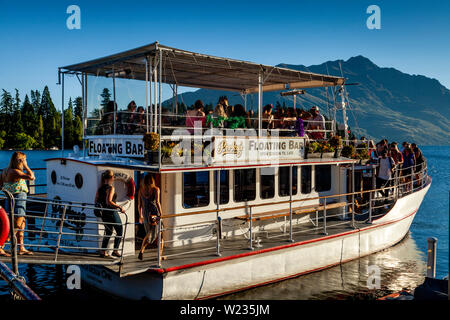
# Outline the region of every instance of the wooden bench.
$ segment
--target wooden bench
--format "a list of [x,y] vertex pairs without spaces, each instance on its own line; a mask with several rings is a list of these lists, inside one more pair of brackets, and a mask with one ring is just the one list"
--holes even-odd
[[[252,214],[252,221],[260,221],[269,219],[273,219],[281,217],[285,217],[290,215],[289,209],[283,209],[281,210],[277,210],[269,212],[260,213]],[[316,213],[316,222],[318,219],[318,215],[317,217],[319,211],[324,211],[325,206],[321,204],[316,204],[318,205],[313,205],[297,207],[292,207],[292,214],[295,215],[303,214]],[[335,203],[331,203],[326,205],[327,210],[344,207],[347,205],[347,202],[337,202]],[[249,221],[251,216],[247,215],[241,215],[234,218],[240,220]]]

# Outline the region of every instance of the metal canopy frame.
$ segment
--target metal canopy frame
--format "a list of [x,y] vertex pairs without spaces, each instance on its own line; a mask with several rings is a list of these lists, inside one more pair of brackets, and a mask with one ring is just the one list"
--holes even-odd
[[[87,94],[87,75],[100,76],[112,78],[113,84],[113,100],[116,101],[115,92],[115,78],[141,80],[146,82],[146,104],[147,132],[158,132],[161,140],[162,88],[163,83],[171,85],[174,96],[179,86],[240,92],[243,97],[253,93],[258,93],[258,136],[262,135],[262,114],[263,92],[333,86],[343,86],[346,78],[300,71],[284,68],[258,64],[251,62],[219,57],[174,48],[154,43],[116,54],[76,64],[58,68],[59,84],[63,75],[62,84],[63,99],[62,111],[64,115],[64,74],[71,74],[82,75],[83,113],[83,142],[86,138]],[[115,122],[117,109],[114,109],[114,134],[116,127]],[[64,150],[64,141],[62,141],[62,150]],[[85,149],[83,144],[83,155],[85,155]]]
[[[164,61],[161,77],[165,83],[181,86],[242,92],[246,94],[258,92],[259,78],[261,74],[263,82],[262,91],[276,91],[290,89],[335,86],[344,84],[345,78],[294,70],[290,69],[259,64],[251,62],[213,56],[178,49],[162,45],[157,42],[148,45],[101,58],[63,67],[60,69],[65,71],[80,72],[93,75],[110,76],[114,69],[116,78],[123,78],[136,79],[145,81],[149,75],[146,73],[147,59],[158,57],[160,52]],[[132,73],[122,72],[116,72],[120,70],[130,70]]]

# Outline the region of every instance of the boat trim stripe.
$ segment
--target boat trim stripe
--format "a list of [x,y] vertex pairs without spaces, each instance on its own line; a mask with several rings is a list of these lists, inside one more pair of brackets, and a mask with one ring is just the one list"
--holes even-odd
[[[233,255],[225,257],[211,259],[189,264],[166,268],[152,268],[147,271],[150,272],[156,272],[160,274],[181,270],[195,267],[204,265],[226,261],[269,252],[275,251],[307,244],[331,239],[348,235],[372,229],[391,224],[405,219],[415,214],[418,208],[411,213],[401,218],[393,220],[378,224],[373,225],[359,229],[357,229],[328,236],[303,241],[291,244],[284,245],[270,248],[263,249],[250,252]],[[311,270],[310,272],[315,270]]]

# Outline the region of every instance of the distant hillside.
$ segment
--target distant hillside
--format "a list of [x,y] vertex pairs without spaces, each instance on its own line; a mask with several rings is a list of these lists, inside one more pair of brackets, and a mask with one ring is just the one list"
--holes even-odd
[[[341,64],[343,75],[348,79],[347,83],[359,82],[359,85],[347,86],[352,111],[348,113],[349,122],[352,129],[359,135],[364,135],[378,140],[385,137],[391,141],[413,141],[422,145],[450,145],[450,91],[439,83],[436,79],[432,79],[419,75],[411,75],[403,73],[393,68],[380,68],[368,59],[362,56],[357,56],[346,60],[329,61],[323,64],[310,66],[281,64],[279,66],[293,69],[340,76],[341,72],[339,64]],[[243,103],[243,99],[237,94],[230,92],[200,89],[194,92],[183,93],[178,99],[188,105],[194,104],[195,100],[200,99],[205,103],[215,104],[221,95],[228,95],[231,104]],[[323,113],[327,113],[327,96],[324,88],[306,90],[307,94],[297,97],[297,106],[307,109],[316,104],[320,107]],[[265,92],[263,96],[263,103],[284,103],[288,106],[293,106],[292,97],[281,97],[279,92]],[[257,95],[248,96],[248,107],[257,108]],[[333,97],[329,89],[328,94],[328,106],[331,106]]]

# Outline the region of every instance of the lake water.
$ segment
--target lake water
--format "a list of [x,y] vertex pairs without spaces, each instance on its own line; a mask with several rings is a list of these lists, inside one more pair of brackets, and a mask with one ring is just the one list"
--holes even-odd
[[[409,236],[396,246],[370,256],[322,271],[266,286],[245,291],[223,297],[220,299],[281,299],[285,300],[294,299],[356,299],[379,296],[405,288],[412,289],[423,282],[426,271],[426,250],[428,237],[434,237],[438,238],[437,263],[437,277],[441,278],[448,275],[449,240],[449,202],[450,180],[450,146],[429,146],[421,148],[428,161],[429,174],[433,179],[432,185],[421,206],[412,224]],[[82,288],[82,290],[67,290],[65,284],[65,266],[54,266],[20,265],[19,271],[26,279],[31,288],[44,299],[60,298],[89,299],[97,297],[104,297],[104,295],[89,288]],[[44,159],[61,156],[61,151],[26,151],[30,168],[45,167]],[[374,292],[367,289],[368,266],[377,265],[381,272],[381,291]],[[7,167],[12,151],[0,151],[0,167]],[[8,298],[8,288],[4,281],[0,280],[0,300]],[[43,171],[36,171],[38,183],[45,183],[45,176]]]

